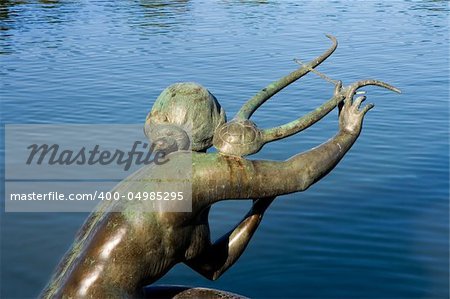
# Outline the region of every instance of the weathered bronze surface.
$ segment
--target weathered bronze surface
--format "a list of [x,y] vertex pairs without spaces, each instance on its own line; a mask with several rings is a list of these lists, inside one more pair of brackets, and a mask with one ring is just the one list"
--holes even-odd
[[193,299],[206,298],[210,299],[214,298],[227,299],[246,299],[248,298],[241,295],[214,289],[194,287],[176,286],[152,286],[144,288],[144,298],[154,298],[165,299],[169,298],[174,299]]
[[[217,127],[225,123],[226,119],[225,111],[221,107],[215,97],[205,88],[198,84],[189,82],[187,83],[177,83],[170,86],[165,89],[156,100],[151,111],[147,117],[144,128],[146,135],[154,142],[157,140],[168,143],[164,147],[176,144],[176,148],[169,148],[168,151],[175,150],[186,150],[190,142],[192,151],[204,151],[211,146],[214,133]],[[187,136],[191,134],[192,140]]]
[[[399,92],[396,88],[380,81],[370,80],[359,81],[344,88],[338,82],[331,99],[311,113],[283,126],[267,130],[259,130],[249,119],[253,112],[270,97],[308,72],[331,55],[337,45],[336,38],[330,37],[334,45],[324,54],[305,66],[266,87],[246,103],[231,122],[226,123],[225,114],[215,98],[205,88],[193,83],[174,84],[160,95],[146,121],[145,129],[146,135],[161,141],[161,146],[179,150],[170,154],[169,162],[160,166],[157,171],[169,171],[187,159],[192,159],[192,213],[148,212],[136,206],[131,210],[124,206],[123,212],[109,212],[107,206],[92,214],[83,226],[70,250],[66,255],[42,295],[43,298],[125,298],[146,296],[143,287],[159,279],[177,263],[184,263],[207,278],[214,280],[221,276],[241,255],[259,224],[265,211],[276,196],[305,190],[332,170],[356,141],[361,132],[364,115],[374,106],[370,104],[360,109],[365,97],[353,98],[358,88],[368,85],[377,85]],[[292,135],[313,124],[337,106],[339,107],[339,130],[332,139],[313,149],[296,155],[285,161],[250,160],[242,157],[260,150],[265,143]],[[210,207],[216,202],[231,199],[253,200],[252,208],[237,226],[214,243],[211,242],[208,218]],[[120,183],[114,190],[120,192],[131,190],[150,191],[158,189],[158,183],[144,181],[153,168],[146,165],[128,178],[126,183]],[[205,152],[213,143],[222,152],[212,153]],[[187,136],[180,127],[192,132],[192,140],[186,141]],[[215,296],[213,291],[195,295]],[[193,151],[186,151],[186,144],[190,144]],[[134,205],[146,205],[142,201]],[[175,123],[177,128],[170,130]]]

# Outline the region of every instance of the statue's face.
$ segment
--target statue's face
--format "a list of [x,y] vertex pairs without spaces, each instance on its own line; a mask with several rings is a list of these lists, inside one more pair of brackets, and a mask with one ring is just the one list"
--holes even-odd
[[181,128],[176,125],[170,124],[159,124],[151,126],[145,126],[144,129],[145,133],[151,140],[157,151],[163,151],[168,153],[180,150],[189,150],[191,146],[191,142],[189,137],[187,133]]

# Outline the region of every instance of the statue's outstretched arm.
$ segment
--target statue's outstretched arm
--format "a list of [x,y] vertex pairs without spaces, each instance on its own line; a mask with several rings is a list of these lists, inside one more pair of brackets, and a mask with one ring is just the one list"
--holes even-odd
[[193,188],[193,194],[201,204],[211,204],[217,201],[229,199],[245,199],[269,197],[301,191],[306,189],[330,172],[344,156],[354,143],[360,134],[364,116],[373,105],[368,105],[359,111],[359,106],[366,97],[359,97],[353,102],[353,94],[349,94],[344,105],[340,107],[339,126],[339,131],[334,137],[325,143],[313,149],[295,156],[283,162],[273,161],[254,161],[239,157],[234,157],[220,154],[200,157],[195,162]]
[[275,198],[274,196],[270,198],[262,198],[254,200],[251,210],[247,213],[242,221],[234,228],[224,235],[202,253],[194,258],[185,262],[190,267],[207,278],[215,281],[218,278],[239,259],[246,248],[254,233],[258,227],[266,210]]

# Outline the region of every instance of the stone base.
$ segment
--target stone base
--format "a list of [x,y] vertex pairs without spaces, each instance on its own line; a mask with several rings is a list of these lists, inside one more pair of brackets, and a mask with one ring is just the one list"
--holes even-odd
[[144,298],[174,299],[211,299],[215,298],[234,299],[248,299],[247,297],[240,295],[220,290],[198,287],[194,287],[171,285],[161,285],[159,286],[148,286],[144,288]]

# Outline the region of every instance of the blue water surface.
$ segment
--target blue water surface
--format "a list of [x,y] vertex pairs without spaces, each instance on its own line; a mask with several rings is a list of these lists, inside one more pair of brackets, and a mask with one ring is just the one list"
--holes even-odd
[[[214,94],[231,117],[248,98],[269,83],[297,68],[292,58],[308,61],[321,53],[331,45],[324,33],[335,34],[340,44],[337,51],[318,69],[332,78],[343,80],[345,85],[360,79],[375,78],[391,83],[403,91],[402,96],[376,88],[367,88],[369,100],[377,106],[367,115],[361,137],[335,170],[307,191],[279,197],[270,208],[253,240],[237,264],[215,282],[210,282],[183,265],[177,266],[157,283],[214,287],[257,298],[449,298],[449,1],[205,1],[87,1],[11,1],[0,1],[0,46],[1,124],[88,123],[126,124],[142,123],[158,94],[172,82],[195,81],[204,85]],[[1,298],[34,298],[42,289],[85,218],[86,213],[1,213]],[[262,128],[270,127],[290,121],[315,108],[330,97],[334,86],[316,75],[310,74],[274,97],[255,113],[254,120]],[[268,145],[254,158],[281,160],[324,142],[337,132],[337,114],[332,114],[301,134]],[[211,220],[215,237],[226,231],[243,216],[251,203],[233,201],[217,204],[212,211]]]

